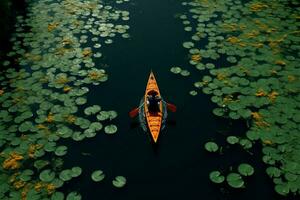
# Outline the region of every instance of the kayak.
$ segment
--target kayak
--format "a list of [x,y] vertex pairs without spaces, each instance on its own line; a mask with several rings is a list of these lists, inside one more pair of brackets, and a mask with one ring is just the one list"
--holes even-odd
[[[163,102],[161,101],[159,105],[159,109],[158,111],[153,113],[148,110],[148,106],[143,106],[144,108],[144,115],[146,119],[147,125],[154,142],[156,143],[158,139],[162,124],[163,118]],[[157,96],[161,98],[161,95],[154,75],[152,71],[151,72],[149,76],[145,92],[144,99],[144,105],[147,105],[147,96],[150,95],[151,92],[155,91],[157,94]]]

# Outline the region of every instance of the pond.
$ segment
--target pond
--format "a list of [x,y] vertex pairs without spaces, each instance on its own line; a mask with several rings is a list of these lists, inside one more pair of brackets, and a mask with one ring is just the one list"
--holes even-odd
[[[125,1],[40,0],[27,2],[27,17],[17,16],[16,33],[12,35],[12,49],[2,63],[5,68],[1,75],[0,113],[1,131],[1,199],[117,199],[193,199],[203,197],[207,199],[299,199],[299,143],[292,140],[299,138],[299,102],[299,68],[295,64],[299,59],[299,30],[299,14],[299,4],[295,1],[279,1],[283,4],[270,1],[193,1],[189,2],[170,0],[161,1],[155,0]],[[127,114],[138,106],[144,94],[150,70],[155,74],[164,101],[177,105],[177,112],[169,112],[165,130],[161,131],[157,144],[153,144],[150,134],[143,131],[137,118],[131,119]],[[263,10],[278,21],[290,13],[292,17],[285,23],[298,23],[284,32],[284,26],[269,22]],[[274,55],[274,59],[263,59],[273,51],[279,51],[280,37],[287,38],[280,48],[292,47],[288,51]],[[289,105],[289,113],[279,109],[284,104]],[[270,120],[273,113],[280,113],[280,119]],[[277,13],[287,7],[286,15]],[[270,87],[260,83],[270,81]],[[280,82],[286,83],[286,88],[282,89]],[[250,92],[246,90],[249,85],[253,87]],[[253,24],[246,21],[253,18]],[[244,39],[246,33],[250,39]],[[270,49],[268,41],[274,49]],[[274,67],[269,68],[272,62]]]

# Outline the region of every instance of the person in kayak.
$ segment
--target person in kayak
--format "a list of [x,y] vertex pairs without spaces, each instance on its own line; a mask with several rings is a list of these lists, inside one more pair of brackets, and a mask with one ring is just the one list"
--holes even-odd
[[147,96],[147,104],[149,111],[154,113],[159,111],[160,110],[159,108],[160,102],[162,99],[158,96],[156,95],[159,94],[155,91],[150,91]]

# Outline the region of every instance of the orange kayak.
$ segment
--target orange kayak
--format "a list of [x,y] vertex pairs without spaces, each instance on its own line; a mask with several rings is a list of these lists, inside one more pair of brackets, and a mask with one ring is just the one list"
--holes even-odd
[[[148,110],[148,106],[144,106],[144,110],[145,116],[147,123],[148,128],[155,143],[157,142],[159,134],[161,129],[163,117],[163,109],[162,102],[160,102],[159,109],[159,111],[154,113],[153,113]],[[147,105],[147,96],[150,95],[151,92],[155,91],[157,94],[157,96],[161,98],[161,96],[155,77],[152,71],[151,71],[146,88],[144,99],[144,105]]]

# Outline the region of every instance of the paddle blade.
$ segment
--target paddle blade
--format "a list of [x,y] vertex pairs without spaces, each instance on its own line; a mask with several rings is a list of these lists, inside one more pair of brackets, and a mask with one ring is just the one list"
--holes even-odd
[[133,110],[129,112],[129,116],[132,118],[136,117],[139,111],[139,108],[134,108]]
[[172,112],[176,112],[177,108],[174,104],[168,103],[167,104],[167,108]]

